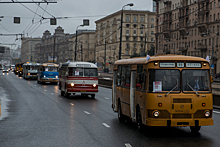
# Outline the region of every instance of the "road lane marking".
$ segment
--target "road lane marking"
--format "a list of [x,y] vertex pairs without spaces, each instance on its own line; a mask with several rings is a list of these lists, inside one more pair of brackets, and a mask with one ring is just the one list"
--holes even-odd
[[105,97],[103,98],[108,99],[109,99],[111,98]]
[[69,103],[73,106],[75,104],[71,103]]
[[48,91],[46,90],[45,90],[43,91]]
[[133,147],[128,143],[126,143],[125,146],[128,147]]
[[54,94],[52,93],[51,93],[52,95]]
[[215,113],[219,113],[220,115],[220,112],[216,111],[212,111]]
[[89,115],[90,114],[92,114],[86,111],[83,112]]
[[105,127],[110,128],[110,126],[105,123],[102,123]]

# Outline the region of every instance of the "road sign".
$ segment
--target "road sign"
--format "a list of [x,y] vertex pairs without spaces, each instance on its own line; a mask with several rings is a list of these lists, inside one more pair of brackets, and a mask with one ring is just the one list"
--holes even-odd
[[214,69],[214,64],[211,64],[211,69]]

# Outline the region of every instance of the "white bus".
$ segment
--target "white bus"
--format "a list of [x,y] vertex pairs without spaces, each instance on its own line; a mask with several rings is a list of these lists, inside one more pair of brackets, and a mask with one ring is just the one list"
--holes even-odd
[[23,64],[23,78],[26,79],[37,79],[38,65],[39,67],[40,63],[27,63]]
[[92,98],[95,98],[95,95],[98,91],[98,70],[96,65],[92,63],[88,62],[68,62],[62,64],[60,69],[59,72],[59,88],[61,91],[61,95],[64,96],[68,97],[71,93],[74,94],[81,94],[82,96],[91,95]]

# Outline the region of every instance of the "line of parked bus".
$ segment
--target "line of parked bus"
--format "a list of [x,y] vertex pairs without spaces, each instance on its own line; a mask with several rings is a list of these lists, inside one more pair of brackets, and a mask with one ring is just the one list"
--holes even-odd
[[25,79],[36,79],[38,84],[43,84],[47,82],[57,85],[55,84],[59,83],[59,88],[61,91],[61,95],[67,97],[71,95],[71,94],[75,95],[76,94],[81,94],[82,96],[91,95],[92,98],[95,98],[95,95],[98,91],[98,70],[96,65],[92,63],[88,62],[68,62],[61,64],[60,68],[59,65],[54,63],[42,63],[44,64],[36,63],[16,63],[14,73],[20,77],[24,76],[22,77]]

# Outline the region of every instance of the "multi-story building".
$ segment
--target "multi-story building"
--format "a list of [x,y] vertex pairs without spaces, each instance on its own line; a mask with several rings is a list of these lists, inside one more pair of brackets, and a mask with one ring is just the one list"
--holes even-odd
[[[35,46],[36,54],[36,61],[42,63],[46,62],[50,62],[61,63],[69,61],[67,60],[74,61],[75,59],[75,53],[76,35],[74,34],[65,34],[63,29],[61,28],[63,27],[56,27],[54,35],[50,35],[52,34],[47,30],[43,33],[43,36],[40,42]],[[95,41],[95,30],[78,30],[77,37],[77,43],[76,52],[77,58],[76,56],[76,61],[88,61],[92,62],[94,61]]]
[[41,40],[41,38],[34,38],[24,37],[22,38],[21,53],[21,62],[36,62],[35,55],[36,55],[35,50],[35,44],[39,43]]
[[[144,56],[149,49],[150,51],[151,46],[155,46],[154,45],[155,36],[154,38],[155,24],[155,13],[150,11],[128,10],[123,10],[122,36],[121,49],[121,59],[125,59],[129,58],[134,55]],[[121,18],[122,10],[119,11],[105,17],[95,21],[96,25],[96,61],[100,69],[104,66],[110,70],[113,70],[113,65],[115,61],[119,59],[119,52],[120,36]]]
[[11,60],[10,52],[10,48],[5,46],[0,46],[0,64],[4,65],[9,64],[10,64]]
[[206,58],[207,56],[212,57],[211,63],[214,64],[214,73],[220,72],[220,64],[218,52],[220,45],[218,42],[220,37],[219,35],[220,15],[220,5],[219,1],[215,0],[168,0],[154,0],[156,3],[156,54],[180,54],[192,56],[196,56]]
[[[97,31],[93,30],[78,30],[77,37],[77,44],[76,57],[76,61],[82,61],[95,62],[95,32]],[[75,59],[75,44],[76,46],[75,37],[76,37],[74,33],[74,51],[73,56],[74,58],[72,59]]]

